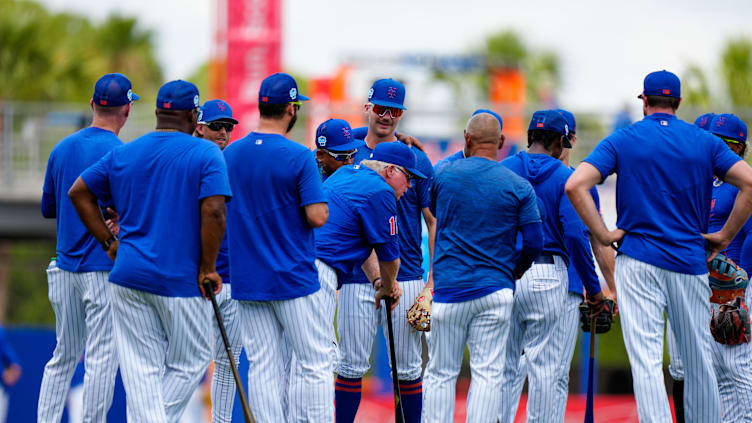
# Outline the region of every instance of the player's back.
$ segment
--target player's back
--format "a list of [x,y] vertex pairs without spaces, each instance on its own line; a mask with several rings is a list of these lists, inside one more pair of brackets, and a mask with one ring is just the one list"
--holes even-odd
[[[159,295],[180,296],[199,296],[195,279],[200,261],[201,233],[200,199],[215,195],[230,195],[225,164],[220,149],[211,142],[177,132],[152,132],[114,150],[86,172],[108,168],[109,193],[120,216],[120,243],[117,260],[110,277],[111,281],[125,286]],[[102,191],[96,186],[91,188],[96,193]]]
[[669,114],[655,113],[647,116],[641,121],[616,132],[602,141],[585,160],[599,170],[603,178],[614,172],[618,173],[616,198],[617,206],[617,226],[627,232],[619,251],[647,263],[682,273],[701,274],[707,272],[704,260],[704,240],[700,234],[707,232],[708,218],[713,174],[723,175],[739,158],[718,138]]
[[366,167],[360,166],[342,166],[323,185],[329,208],[329,219],[325,225],[316,230],[316,257],[342,272],[354,272],[368,258],[375,243],[386,243],[388,239],[376,239],[378,231],[373,229],[374,226],[391,224],[396,232],[397,219],[390,214],[378,219],[378,213],[388,210],[396,210],[394,191],[378,173]]
[[519,226],[540,220],[535,195],[530,183],[497,162],[477,157],[471,157],[443,166],[435,176],[432,192],[432,208],[437,219],[437,230],[434,261],[435,297],[441,302],[453,302],[452,299],[461,300],[463,296],[504,288],[514,288],[513,270],[516,258],[515,237]]
[[325,202],[318,173],[312,152],[305,147],[280,135],[251,132],[248,136],[229,145],[225,151],[232,187],[236,193],[232,202],[228,204],[228,217],[230,264],[230,276],[233,282],[232,296],[236,299],[261,301],[291,299],[310,294],[319,288],[315,264],[314,232],[307,222],[304,206],[311,204]]
[[65,270],[75,272],[103,271],[110,270],[113,264],[96,240],[90,235],[78,216],[67,195],[69,189],[82,172],[114,148],[123,144],[113,132],[99,128],[89,127],[80,130],[60,141],[51,152],[47,166],[43,191],[54,196],[56,209],[57,245],[56,250],[58,267]]

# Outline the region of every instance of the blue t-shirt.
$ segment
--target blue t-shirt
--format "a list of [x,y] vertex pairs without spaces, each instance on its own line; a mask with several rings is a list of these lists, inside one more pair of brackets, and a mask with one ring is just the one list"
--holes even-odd
[[514,289],[514,268],[517,258],[515,247],[515,238],[520,226],[541,221],[535,194],[529,182],[515,174],[497,162],[478,157],[470,157],[445,165],[436,173],[432,190],[432,209],[437,219],[437,229],[433,264],[434,278],[434,301],[442,303],[464,302],[487,295],[503,288]]
[[324,184],[324,191],[328,200],[329,218],[326,224],[316,230],[316,253],[318,258],[340,272],[353,274],[369,256],[372,249],[376,247],[379,261],[392,261],[400,256],[397,234],[397,206],[394,191],[378,173],[366,167],[342,166]]
[[[412,148],[417,158],[417,169],[425,175],[427,179],[416,179],[412,181],[412,186],[397,202],[398,235],[400,246],[400,255],[401,263],[397,277],[397,281],[407,281],[419,279],[423,277],[422,258],[422,209],[430,206],[430,187],[432,183],[434,171],[430,161],[425,153],[416,148]],[[362,270],[356,269],[355,273],[343,276],[343,283],[365,283],[369,282]],[[372,151],[366,144],[359,148],[354,158],[354,164],[358,164],[363,160],[369,159]]]
[[464,150],[459,150],[459,151],[440,160],[433,166],[436,173],[444,166],[457,160],[464,159],[465,157]]
[[670,114],[654,113],[602,140],[585,160],[596,168],[604,179],[614,172],[618,174],[616,195],[617,227],[626,231],[619,252],[646,263],[675,272],[690,274],[704,274],[708,272],[705,257],[705,242],[700,233],[707,232],[713,175],[723,177],[731,166],[741,159],[728,148],[722,140],[699,128],[678,119]]
[[227,210],[229,234],[230,276],[233,282],[232,297],[237,300],[256,301],[286,300],[301,297],[315,292],[320,288],[315,262],[314,230],[307,222],[304,206],[326,202],[313,153],[305,147],[280,135],[252,132],[247,136],[229,145],[225,150],[231,186],[235,195]]
[[[732,209],[738,193],[738,189],[734,186],[725,182],[714,176],[713,183],[712,196],[709,219],[708,228],[709,233],[720,231],[726,222]],[[746,270],[748,274],[752,274],[752,257],[749,257],[752,252],[752,219],[748,219],[739,232],[728,246],[723,252],[737,264]]]
[[110,152],[80,175],[88,187],[102,202],[112,201],[120,216],[120,242],[115,263],[109,278],[111,282],[129,288],[167,297],[200,297],[197,280],[201,253],[201,223],[200,200],[212,196],[231,196],[226,165],[221,151],[214,143],[179,132],[151,132]]
[[74,182],[85,169],[95,163],[111,150],[123,144],[113,132],[99,128],[90,127],[82,129],[60,141],[51,152],[47,166],[43,189],[44,193],[54,196],[56,208],[57,244],[56,250],[58,267],[67,271],[76,272],[107,271],[112,269],[113,263],[97,241],[88,231],[81,221],[67,194]]
[[[569,284],[568,291],[582,295],[584,295],[584,291],[582,279],[575,268],[574,263],[570,263],[568,267],[568,274]],[[590,191],[591,196],[595,202],[596,208],[599,213],[601,213],[599,196],[596,187],[593,187]],[[586,238],[590,239],[589,238],[590,233],[586,226],[582,224],[585,234]],[[596,276],[597,279],[597,273]]]

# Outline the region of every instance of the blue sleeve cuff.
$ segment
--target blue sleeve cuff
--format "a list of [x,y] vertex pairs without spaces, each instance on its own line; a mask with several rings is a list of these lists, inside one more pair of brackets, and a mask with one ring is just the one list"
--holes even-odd
[[382,244],[378,244],[373,247],[379,260],[385,262],[393,261],[400,257],[399,242],[390,242]]
[[44,192],[42,197],[41,204],[41,212],[44,218],[56,218],[56,207],[55,196],[56,195]]

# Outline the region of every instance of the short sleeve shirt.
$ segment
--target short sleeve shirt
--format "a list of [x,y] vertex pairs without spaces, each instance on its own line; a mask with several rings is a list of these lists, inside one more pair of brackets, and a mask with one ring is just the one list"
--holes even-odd
[[366,167],[344,166],[337,170],[324,184],[324,190],[327,196],[329,209],[329,219],[325,225],[316,230],[316,249],[318,258],[339,271],[345,273],[352,273],[368,258],[373,248],[380,245],[384,246],[379,261],[392,261],[400,257],[399,244],[397,237],[397,206],[394,191],[378,173]]
[[47,164],[43,192],[54,196],[56,207],[57,241],[56,251],[57,257],[57,266],[61,269],[72,272],[110,271],[114,263],[82,223],[67,194],[72,185],[83,171],[113,149],[123,144],[113,132],[95,127],[82,129],[60,141],[52,151]]
[[110,281],[125,287],[168,297],[191,297],[200,296],[197,279],[201,252],[201,223],[200,200],[213,196],[231,196],[226,165],[221,151],[214,143],[177,132],[152,132],[113,150],[80,175],[88,187],[100,201],[111,201],[120,215],[120,244],[115,264],[110,275]]
[[519,228],[527,224],[541,222],[535,193],[529,182],[497,162],[477,157],[471,157],[445,165],[437,172],[432,190],[433,204],[437,220],[434,265],[434,301],[448,303],[467,301],[484,296],[501,289],[514,287],[514,267],[517,257],[515,249],[515,238]]
[[728,170],[741,158],[732,152],[720,139],[701,129],[668,114],[654,113],[640,121],[616,132],[603,140],[585,160],[599,171],[603,179],[614,173],[618,173],[616,198],[617,214],[617,227],[626,231],[619,252],[649,264],[676,272],[688,274],[707,274],[705,259],[705,242],[701,234],[707,232],[713,175],[723,178]]
[[326,201],[313,153],[305,147],[280,135],[252,132],[247,136],[229,145],[225,150],[231,186],[235,194],[232,202],[228,204],[227,221],[229,236],[230,278],[233,284],[232,297],[237,300],[256,301],[286,300],[301,297],[317,291],[320,287],[315,263],[314,229],[308,225],[304,206]]

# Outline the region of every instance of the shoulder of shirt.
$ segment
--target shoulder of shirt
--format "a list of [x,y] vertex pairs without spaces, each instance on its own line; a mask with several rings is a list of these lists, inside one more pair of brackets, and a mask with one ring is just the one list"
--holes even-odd
[[103,141],[109,144],[114,144],[116,148],[124,143],[113,133],[109,131],[104,131],[95,135],[85,133],[92,127],[85,127],[61,139],[53,148],[50,154],[51,157],[56,154],[60,154],[60,150],[71,144],[82,142],[101,142]]

